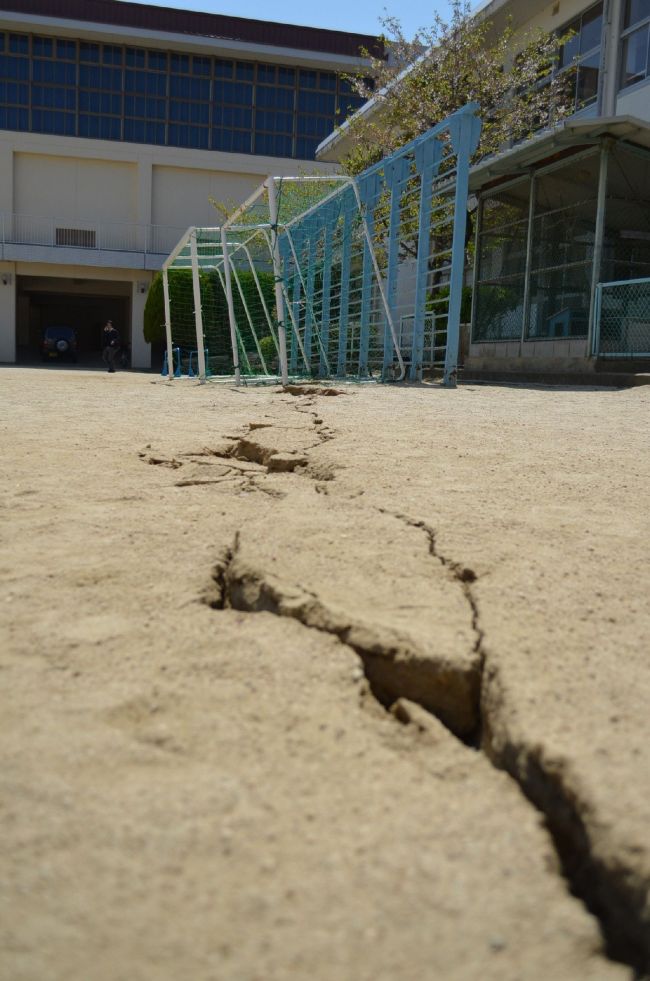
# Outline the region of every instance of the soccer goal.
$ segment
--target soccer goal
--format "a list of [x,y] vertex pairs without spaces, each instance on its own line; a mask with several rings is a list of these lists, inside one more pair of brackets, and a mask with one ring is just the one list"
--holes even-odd
[[287,381],[291,378],[377,379],[385,381],[420,380],[424,369],[439,370],[445,385],[455,385],[466,243],[469,163],[478,143],[481,128],[475,105],[471,104],[356,177],[337,175],[268,178],[220,228],[190,228],[163,265],[168,376],[231,377],[238,384],[247,379]]

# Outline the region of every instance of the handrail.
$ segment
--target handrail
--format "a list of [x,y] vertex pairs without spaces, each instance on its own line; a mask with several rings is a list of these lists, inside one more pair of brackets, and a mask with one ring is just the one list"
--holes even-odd
[[78,249],[91,252],[112,251],[160,256],[166,256],[185,229],[178,226],[122,222],[114,222],[84,218],[32,215],[17,212],[7,213],[0,212],[0,243],[3,248],[7,245],[40,246],[50,248]]

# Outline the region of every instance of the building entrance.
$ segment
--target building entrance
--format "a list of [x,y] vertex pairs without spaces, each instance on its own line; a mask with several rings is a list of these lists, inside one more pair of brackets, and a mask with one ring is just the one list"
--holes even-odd
[[80,366],[92,367],[101,365],[102,330],[106,320],[111,319],[120,333],[124,345],[130,346],[131,334],[131,304],[129,283],[56,279],[52,277],[34,277],[24,276],[17,279],[17,307],[16,322],[18,363],[31,363],[41,360],[45,333],[53,328],[72,328],[76,337],[76,360]]

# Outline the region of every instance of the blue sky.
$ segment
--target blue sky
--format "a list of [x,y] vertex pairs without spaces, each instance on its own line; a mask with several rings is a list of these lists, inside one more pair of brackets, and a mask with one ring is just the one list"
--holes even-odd
[[328,0],[324,4],[308,3],[303,0],[267,0],[266,4],[257,0],[157,0],[138,0],[140,2],[191,10],[236,15],[246,17],[371,34],[378,33],[380,29],[379,19],[384,9],[400,17],[407,35],[412,35],[418,27],[429,25],[436,10],[445,18],[449,13],[449,0],[408,0],[408,2],[385,3],[380,0]]

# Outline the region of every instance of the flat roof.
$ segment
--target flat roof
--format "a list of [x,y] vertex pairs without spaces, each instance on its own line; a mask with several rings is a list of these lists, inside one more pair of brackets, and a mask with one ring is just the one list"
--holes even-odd
[[628,115],[611,117],[599,117],[568,119],[551,130],[545,130],[516,146],[486,158],[470,169],[469,187],[471,191],[478,191],[487,186],[528,173],[536,165],[555,155],[571,150],[598,144],[604,136],[650,149],[650,123]]
[[280,47],[354,57],[359,57],[361,47],[376,55],[383,55],[383,44],[377,36],[216,14],[117,0],[0,0],[0,11],[21,15],[62,19],[141,30],[156,33],[184,34],[196,37],[234,40],[272,47]]

